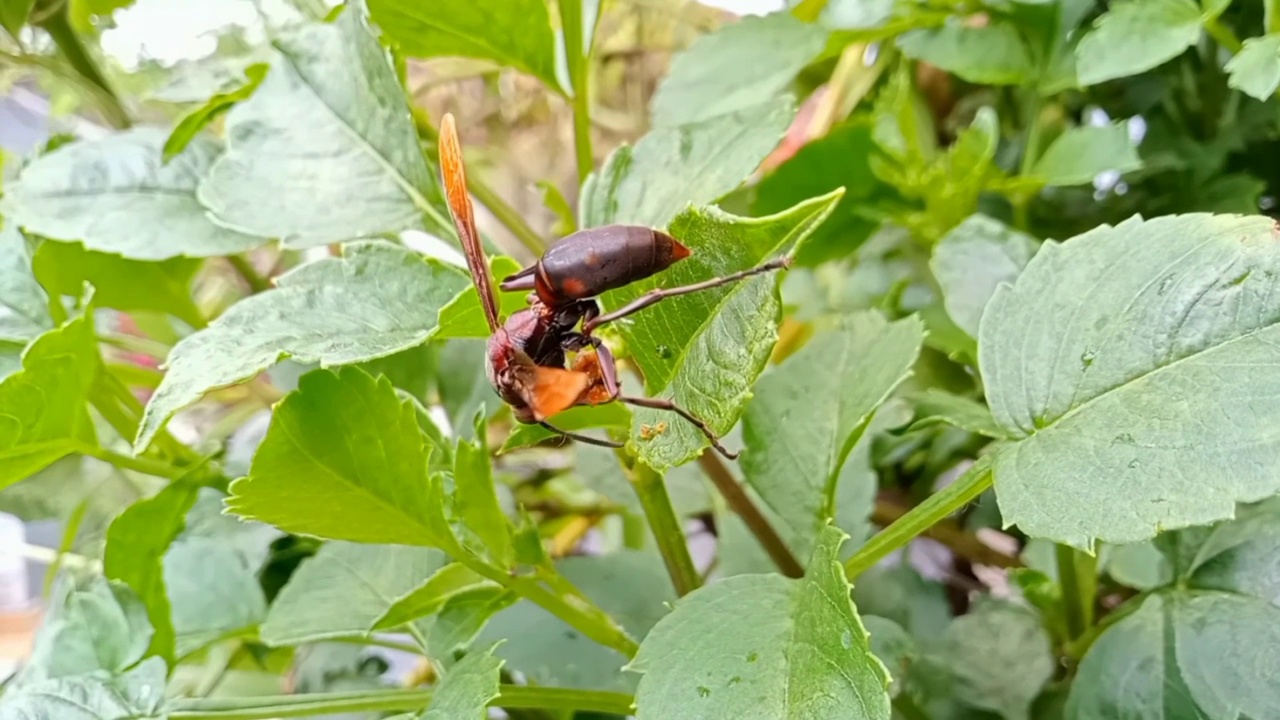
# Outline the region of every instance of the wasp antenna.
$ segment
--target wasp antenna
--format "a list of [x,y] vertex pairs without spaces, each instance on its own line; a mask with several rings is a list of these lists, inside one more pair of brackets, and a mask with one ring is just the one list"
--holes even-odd
[[493,281],[475,224],[473,207],[467,188],[465,169],[454,118],[451,113],[446,113],[441,120],[439,139],[439,151],[442,179],[451,215],[491,333],[499,328],[498,306]]

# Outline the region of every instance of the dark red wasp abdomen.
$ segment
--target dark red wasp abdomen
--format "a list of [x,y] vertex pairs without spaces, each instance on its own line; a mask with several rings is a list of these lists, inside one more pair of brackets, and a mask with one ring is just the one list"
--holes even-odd
[[595,296],[651,276],[690,255],[690,250],[668,234],[643,226],[611,225],[579,231],[565,237],[549,249],[537,263],[504,279],[501,284],[503,291],[534,289],[543,303],[550,307]]

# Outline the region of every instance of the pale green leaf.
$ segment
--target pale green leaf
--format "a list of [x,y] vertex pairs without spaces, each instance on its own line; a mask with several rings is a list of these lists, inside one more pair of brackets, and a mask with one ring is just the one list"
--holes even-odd
[[1150,541],[1111,546],[1103,564],[1101,555],[1099,566],[1114,580],[1124,585],[1141,590],[1148,590],[1167,584],[1172,578],[1171,566]]
[[501,659],[493,656],[495,647],[491,645],[483,650],[473,651],[452,667],[436,687],[431,703],[426,712],[421,716],[422,720],[486,720],[488,703],[499,695],[499,672],[503,664]]
[[[490,331],[474,285],[470,284],[439,310],[437,337],[442,339],[459,338],[489,338]],[[528,291],[502,292],[495,285],[494,289],[498,296],[500,318],[508,318],[513,314],[528,307]],[[520,270],[520,265],[510,257],[498,256],[490,259],[490,267],[493,278],[499,280]]]
[[1260,100],[1268,100],[1280,86],[1280,34],[1270,34],[1265,36],[1246,39],[1241,50],[1226,64],[1225,68],[1229,74],[1228,85]]
[[963,396],[954,394],[937,387],[931,387],[921,392],[912,393],[910,397],[916,408],[916,414],[919,419],[913,424],[913,428],[925,427],[938,422],[943,422],[968,431],[995,439],[1004,439],[1007,433],[995,422],[988,407],[979,401]]
[[285,531],[354,542],[438,546],[449,539],[439,478],[428,476],[427,466],[430,447],[419,429],[412,404],[401,400],[386,378],[377,381],[357,368],[344,368],[336,372],[320,370],[301,377],[298,390],[290,394],[276,407],[270,428],[253,461],[249,476],[232,482],[228,510],[240,516],[272,524]]
[[164,720],[166,714],[161,712],[164,696],[166,670],[163,660],[151,658],[118,676],[86,675],[38,681],[7,690],[0,708],[0,720],[151,720]]
[[887,672],[870,650],[866,632],[849,597],[849,587],[837,558],[844,534],[829,526],[820,536],[804,579],[790,580],[777,575],[743,575],[711,584],[686,596],[652,629],[629,668],[643,674],[636,696],[639,720],[674,720],[716,717],[766,720],[839,717],[854,720],[891,717]]
[[935,643],[943,636],[952,619],[952,610],[945,586],[924,577],[909,563],[876,566],[859,576],[854,592],[855,603],[864,615],[876,615],[892,620],[922,642]]
[[581,227],[595,227],[612,223],[630,223],[662,228],[688,206],[709,203],[737,188],[776,147],[787,129],[795,112],[794,101],[786,96],[700,122],[673,127],[654,128],[633,146],[622,146],[613,153],[583,187],[580,205]]
[[387,51],[380,46],[367,24],[362,3],[349,3],[334,23],[305,25],[283,30],[277,39],[270,71],[252,96],[231,109],[226,118],[227,149],[198,188],[199,199],[222,224],[267,237],[277,237],[290,247],[302,248],[420,227],[423,213],[433,217],[432,230],[447,233],[447,224],[429,201],[437,187],[422,155],[405,96]]
[[9,221],[35,234],[64,241],[82,241],[88,249],[144,260],[158,260],[181,256],[196,257],[226,255],[240,252],[265,242],[262,238],[223,228],[211,222],[196,196],[197,183],[205,176],[223,150],[219,142],[209,137],[195,138],[181,154],[164,164],[161,153],[167,133],[160,128],[137,128],[90,141],[79,141],[64,145],[24,167],[16,182],[6,186],[1,206]]
[[1197,41],[1201,32],[1201,10],[1193,0],[1122,0],[1112,4],[1106,12],[1094,22],[1093,28],[1081,40],[1076,50],[1077,75],[1081,85],[1086,86],[1141,73],[1156,67],[1180,54]]
[[929,29],[912,30],[900,36],[897,41],[899,49],[908,57],[927,62],[970,82],[991,85],[1018,85],[1028,83],[1035,71],[1031,54],[1016,27],[1007,23],[996,21],[983,27],[970,27],[956,23]]
[[408,594],[399,598],[378,618],[375,629],[391,629],[441,610],[455,598],[465,594],[480,591],[503,590],[498,586],[460,563],[451,563],[440,568]]
[[207,328],[185,338],[176,345],[166,361],[168,371],[146,409],[135,447],[144,449],[173,412],[199,399],[206,391],[244,381],[285,358],[326,367],[359,362],[390,355],[425,342],[435,331],[436,311],[470,282],[462,272],[392,244],[372,242],[349,245],[343,258],[326,258],[303,266],[277,279],[278,288],[246,298],[231,307]]
[[1051,186],[1065,186],[1091,183],[1100,174],[1108,171],[1124,173],[1139,169],[1142,163],[1125,122],[1101,126],[1080,126],[1069,129],[1059,135],[1036,161],[1029,174],[1035,176]]
[[[435,615],[421,620],[416,625],[426,633],[428,650],[432,656],[448,661],[456,651],[466,650],[492,617],[508,608],[519,599],[513,591],[491,584],[487,586],[469,588],[449,597]],[[495,640],[511,637],[511,633],[502,633]],[[604,650],[602,646],[590,642],[594,647]]]
[[213,95],[199,107],[190,112],[179,121],[165,141],[162,151],[164,161],[167,162],[182,152],[203,129],[238,103],[250,97],[266,75],[269,66],[264,63],[255,63],[244,68],[245,80],[236,87]]
[[46,290],[55,295],[78,297],[83,294],[86,282],[94,287],[94,305],[125,311],[150,310],[169,313],[194,327],[201,327],[206,323],[192,298],[191,281],[201,265],[200,259],[177,257],[157,262],[133,260],[116,255],[88,250],[82,244],[45,241],[37,248],[32,261],[34,273]]
[[293,645],[330,638],[368,635],[390,609],[421,587],[446,561],[440,550],[399,545],[378,545],[341,542],[329,542],[297,569],[273,602],[259,633],[263,642],[270,646]]
[[15,681],[21,684],[102,672],[112,675],[121,673],[142,659],[152,638],[152,629],[148,622],[147,609],[128,586],[99,577],[91,577],[81,582],[64,575],[55,587],[40,628],[36,633],[31,654]]
[[175,632],[171,616],[171,607],[164,581],[164,557],[171,544],[184,528],[186,515],[196,501],[198,487],[192,483],[179,481],[168,485],[155,495],[131,505],[113,520],[107,530],[105,552],[103,560],[104,574],[129,586],[144,604],[154,632],[149,649],[150,654],[158,655],[172,666],[175,655]]
[[1055,660],[1050,640],[1038,616],[1028,609],[1008,602],[989,600],[980,604],[971,612],[955,619],[947,629],[939,654],[955,680],[955,698],[968,706],[995,712],[1007,720],[1027,720],[1031,704],[1054,674]]
[[248,631],[263,620],[267,611],[267,603],[257,576],[258,567],[252,563],[252,558],[222,538],[192,536],[179,538],[169,549],[164,558],[164,583],[169,595],[178,657],[185,656],[229,634]]
[[24,345],[54,326],[48,312],[48,298],[45,291],[35,280],[32,269],[32,256],[28,248],[26,240],[12,223],[5,223],[0,230],[0,342]]
[[[671,298],[618,324],[634,362],[644,375],[646,395],[669,397],[708,423],[714,432],[723,435],[738,421],[755,379],[764,368],[776,339],[780,308],[777,273],[768,273],[716,288]],[[760,218],[741,218],[712,207],[685,210],[671,222],[670,231],[692,250],[693,255],[653,278],[637,282],[604,295],[603,305],[615,309],[653,288],[684,285],[750,268],[802,243],[828,216],[841,196],[838,191],[805,202],[779,214]],[[694,427],[669,411],[636,408],[630,436],[642,460],[659,470],[690,461],[709,445],[706,437]],[[666,431],[655,435],[642,429],[666,423]]]
[[511,567],[515,557],[512,541],[512,524],[506,516],[498,499],[485,435],[486,431],[485,416],[478,412],[473,423],[475,441],[460,440],[456,446],[454,472],[454,511],[461,522],[457,531],[464,544],[498,567]]
[[1258,500],[1280,491],[1280,479],[1269,469],[1280,460],[1280,445],[1270,431],[1280,411],[1271,401],[1273,374],[1260,371],[1280,362],[1275,339],[1280,321],[1280,264],[1274,224],[1269,218],[1194,214],[1143,220],[1136,217],[1114,227],[1104,226],[1066,242],[1045,244],[1014,284],[1000,286],[988,307],[981,326],[981,371],[994,418],[1015,440],[995,454],[995,487],[1003,518],[1029,534],[1087,548],[1096,538],[1119,544],[1150,538],[1160,531],[1231,517],[1237,502]]
[[1088,720],[1105,717],[1122,717],[1137,720],[1167,720],[1171,718],[1263,718],[1280,716],[1280,689],[1274,681],[1274,669],[1280,666],[1280,608],[1252,597],[1225,592],[1172,590],[1148,596],[1137,611],[1113,624],[1093,643],[1078,669],[1064,715],[1069,720]]
[[97,444],[87,408],[87,399],[101,369],[91,316],[83,315],[58,328],[45,333],[26,349],[22,359],[23,369],[0,380],[0,489],[21,480],[82,447],[84,443]]
[[892,679],[890,690],[891,696],[896,697],[902,692],[905,679],[910,668],[919,655],[914,639],[899,625],[891,620],[876,616],[862,615],[862,621],[869,634],[870,649],[886,668]]
[[958,327],[974,338],[978,337],[979,321],[990,298],[1001,283],[1014,281],[1039,248],[1035,239],[984,215],[978,214],[967,218],[943,237],[934,248],[930,268],[941,289],[947,313]]
[[1241,508],[1236,519],[1218,524],[1210,528],[1194,528],[1163,536],[1155,541],[1162,551],[1168,549],[1166,541],[1177,539],[1189,557],[1186,565],[1179,574],[1179,581],[1183,586],[1228,591],[1251,595],[1280,607],[1280,573],[1276,572],[1275,559],[1280,551],[1280,500],[1273,498],[1259,504]]
[[673,58],[669,72],[653,98],[651,114],[655,126],[677,126],[698,122],[759,105],[778,96],[789,87],[798,73],[824,49],[828,33],[817,25],[799,21],[789,12],[779,11],[763,16],[749,15],[700,37],[686,50]]
[[836,327],[817,334],[791,357],[760,379],[743,419],[744,454],[740,463],[747,482],[779,516],[788,529],[793,552],[805,557],[811,551],[813,542],[835,513],[837,480],[849,454],[867,426],[872,414],[910,374],[923,342],[923,325],[914,317],[891,323],[874,310],[843,318]]

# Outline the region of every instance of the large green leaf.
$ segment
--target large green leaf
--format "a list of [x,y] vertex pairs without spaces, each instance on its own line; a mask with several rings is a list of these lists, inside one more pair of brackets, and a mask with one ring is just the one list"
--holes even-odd
[[158,260],[181,256],[198,257],[234,254],[263,243],[262,238],[214,225],[196,198],[196,185],[210,170],[223,149],[216,139],[205,137],[194,139],[182,153],[165,164],[161,154],[166,135],[163,129],[147,127],[112,134],[98,140],[66,144],[26,165],[15,182],[7,187],[0,205],[10,221],[33,233],[58,240],[81,241],[90,249],[142,260]]
[[101,362],[96,348],[92,316],[82,315],[59,328],[45,333],[26,349],[22,359],[23,369],[10,375],[0,382],[0,488],[21,480],[88,443],[96,445],[95,434],[87,409],[87,397],[100,372]]
[[983,27],[970,27],[958,24],[949,24],[936,28],[913,30],[900,36],[896,42],[904,55],[942,68],[969,82],[992,85],[1018,85],[1027,83],[1035,71],[1031,54],[1016,27],[1004,22],[996,21]]
[[868,311],[842,319],[836,327],[818,334],[784,363],[761,378],[743,419],[744,454],[740,465],[748,482],[786,525],[794,553],[808,555],[821,529],[835,516],[837,479],[848,455],[866,427],[871,415],[910,374],[922,345],[924,329],[917,317],[889,323],[878,312]]
[[773,99],[788,88],[797,74],[824,49],[828,33],[818,25],[799,21],[790,12],[780,11],[764,16],[747,16],[699,38],[687,49],[674,57],[668,74],[653,97],[652,112],[654,126],[678,126],[702,121],[755,106]]
[[524,71],[543,81],[552,90],[560,91],[555,69],[555,39],[544,0],[472,0],[468,2],[423,3],[412,0],[367,0],[371,16],[390,42],[406,55],[416,57],[463,56],[492,60]]
[[39,681],[8,690],[0,707],[0,720],[147,720],[152,718],[163,720],[166,716],[161,710],[167,673],[164,663],[160,658],[152,658],[117,676],[85,675]]
[[1016,231],[989,217],[980,214],[969,217],[943,237],[934,248],[930,268],[941,289],[947,313],[959,328],[974,338],[978,337],[980,320],[988,302],[1000,284],[1014,281],[1034,255],[1039,245],[1034,238]]
[[487,705],[499,695],[499,672],[503,664],[501,659],[493,656],[494,645],[487,648],[470,653],[450,669],[437,686],[427,711],[421,716],[421,720],[485,720],[488,716]]
[[[776,272],[716,288],[667,299],[654,308],[639,312],[619,327],[634,361],[644,375],[646,395],[670,397],[707,423],[717,434],[724,434],[736,423],[749,396],[752,383],[763,369],[777,337],[777,323],[781,311]],[[800,243],[826,219],[839,199],[839,191],[806,201],[782,213],[762,218],[742,218],[711,207],[684,210],[672,221],[670,231],[692,250],[693,255],[653,278],[635,283],[604,295],[605,307],[617,308],[655,287],[675,287],[750,268]],[[641,458],[658,470],[688,462],[709,444],[697,428],[666,411],[637,408],[633,414],[632,437]],[[666,423],[666,431],[650,438],[641,428]]]
[[1280,33],[1273,33],[1261,37],[1251,38],[1244,41],[1243,48],[1227,63],[1225,68],[1229,74],[1228,85],[1260,100],[1267,101],[1280,87]]
[[1147,71],[1177,56],[1197,41],[1201,31],[1201,10],[1193,0],[1122,0],[1111,5],[1107,11],[1095,21],[1093,28],[1083,37],[1076,49],[1076,67],[1079,84],[1086,86]]
[[52,679],[66,678],[92,673],[113,675],[121,673],[142,659],[152,638],[152,630],[148,622],[146,608],[128,586],[96,576],[80,582],[65,575],[54,590],[41,626],[36,634],[31,654],[15,681],[21,684]]
[[981,370],[994,418],[1016,439],[994,455],[995,485],[1003,519],[1028,533],[1085,548],[1098,539],[1119,543],[1148,539],[1160,531],[1230,517],[1237,501],[1264,499],[1280,490],[1280,478],[1269,469],[1280,461],[1280,446],[1270,429],[1279,419],[1280,407],[1266,400],[1280,378],[1256,370],[1280,361],[1275,338],[1280,335],[1280,261],[1274,224],[1269,218],[1194,214],[1145,220],[1136,217],[1114,227],[1104,226],[1062,244],[1046,243],[1013,285],[1001,285],[988,306],[981,325]]
[[1032,703],[1054,674],[1055,662],[1050,640],[1038,615],[1024,607],[1010,603],[989,600],[977,606],[973,611],[954,620],[948,628],[938,653],[955,681],[955,698],[968,706],[995,712],[1007,720],[1027,720]]
[[653,129],[633,146],[618,147],[584,186],[580,206],[581,227],[594,227],[612,223],[629,223],[663,227],[688,206],[709,203],[738,187],[776,146],[787,129],[795,112],[792,98],[782,97],[696,123]]
[[394,606],[423,585],[446,561],[440,550],[407,546],[329,542],[298,568],[276,598],[260,630],[261,640],[271,646],[292,645],[337,637],[362,636],[372,631],[384,615]]
[[337,371],[319,370],[301,377],[298,388],[277,406],[268,432],[256,454],[248,477],[233,482],[227,509],[241,517],[264,521],[288,532],[369,543],[439,546],[449,531],[444,517],[443,492],[438,479],[428,477],[427,464],[431,448],[419,430],[413,404],[400,398],[385,377],[377,381],[356,367]]
[[44,290],[34,278],[32,267],[32,258],[25,237],[10,223],[0,228],[0,342],[24,345],[54,326],[48,312],[48,298]]
[[329,367],[387,356],[420,344],[432,336],[436,326],[436,311],[470,282],[461,271],[388,243],[372,242],[349,245],[344,258],[326,258],[303,266],[277,279],[278,288],[246,298],[233,306],[206,329],[185,338],[175,346],[166,362],[168,371],[148,405],[134,447],[144,449],[173,412],[200,398],[208,390],[244,381],[284,358]]
[[276,52],[266,77],[251,98],[235,106],[226,117],[228,148],[199,186],[198,197],[221,223],[263,236],[278,237],[289,247],[307,247],[418,227],[424,212],[437,218],[430,228],[438,232],[449,232],[428,198],[436,192],[436,185],[423,157],[403,91],[390,58],[369,29],[361,2],[349,3],[335,23],[306,25],[286,30],[275,40]]
[[148,652],[159,656],[172,666],[175,654],[175,632],[171,616],[171,607],[164,581],[164,556],[185,525],[186,514],[196,502],[198,487],[190,482],[174,482],[153,496],[133,504],[113,520],[107,531],[105,552],[103,560],[105,576],[127,584],[143,602],[154,631]]
[[250,557],[222,539],[196,536],[179,538],[169,549],[164,558],[164,583],[169,595],[178,657],[182,657],[228,635],[250,630],[263,620],[267,611],[266,600]]
[[32,260],[34,273],[46,290],[55,295],[78,297],[83,293],[85,282],[94,286],[94,305],[126,311],[149,310],[169,313],[195,327],[202,327],[205,322],[191,295],[191,280],[202,264],[198,259],[177,257],[158,262],[139,261],[86,249],[82,244],[45,241],[37,249]]
[[1133,171],[1141,167],[1142,163],[1125,124],[1117,123],[1103,126],[1083,126],[1071,128],[1060,134],[1036,161],[1029,174],[1043,180],[1047,185],[1058,186],[1078,185],[1090,183],[1100,174],[1107,171],[1122,173]]
[[486,426],[484,413],[478,412],[473,423],[475,441],[460,440],[456,446],[454,473],[454,506],[460,525],[456,531],[465,544],[497,567],[510,567],[515,559],[512,537],[512,526],[498,499],[488,447],[485,441]]
[[660,621],[645,640],[629,668],[644,674],[637,691],[637,718],[669,720],[720,718],[760,719],[838,717],[854,720],[891,717],[885,666],[870,652],[866,632],[849,597],[849,586],[837,558],[844,534],[828,526],[820,536],[804,579],[790,580],[777,575],[745,575],[723,580],[695,591],[678,602],[672,613]]

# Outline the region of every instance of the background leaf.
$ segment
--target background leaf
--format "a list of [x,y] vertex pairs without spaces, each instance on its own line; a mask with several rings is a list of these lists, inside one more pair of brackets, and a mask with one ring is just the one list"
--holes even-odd
[[1088,548],[1096,538],[1119,543],[1146,539],[1164,530],[1230,517],[1236,502],[1274,495],[1280,487],[1268,468],[1279,459],[1280,447],[1263,429],[1272,424],[1266,376],[1255,371],[1278,361],[1272,339],[1280,313],[1273,288],[1280,273],[1273,222],[1263,217],[1184,215],[1106,225],[1064,244],[1045,244],[1013,286],[999,287],[986,311],[981,330],[981,370],[996,422],[1019,439],[995,455],[995,485],[1003,519],[1034,535]]
[[1,0],[0,5],[0,25],[14,38],[19,37],[19,33],[26,23],[36,0]]
[[499,695],[499,671],[503,664],[502,660],[493,656],[494,647],[490,646],[483,650],[470,653],[450,669],[437,686],[430,705],[421,720],[483,720],[488,717],[487,704]]
[[1081,85],[1086,86],[1147,71],[1177,56],[1198,40],[1201,30],[1201,10],[1193,0],[1125,0],[1115,3],[1095,21],[1093,28],[1081,40],[1076,51],[1077,76]]
[[201,260],[177,257],[157,262],[136,261],[116,255],[87,250],[82,244],[44,241],[37,249],[33,258],[33,271],[46,290],[55,295],[78,297],[84,292],[85,282],[94,286],[94,305],[125,311],[152,310],[171,314],[189,325],[199,328],[206,324],[192,297],[192,279],[201,266]]
[[118,676],[82,675],[36,682],[7,691],[4,704],[0,708],[0,720],[28,720],[32,718],[57,718],[61,720],[136,720],[161,719],[160,707],[164,698],[165,666],[160,658],[153,658]]
[[1042,626],[1040,618],[1026,608],[1004,602],[986,601],[971,612],[955,619],[948,628],[939,653],[955,679],[955,698],[966,705],[995,712],[1007,720],[1027,720],[1033,702],[1054,673],[1055,662],[1049,637]]
[[980,320],[989,300],[1001,283],[1015,281],[1040,246],[1034,238],[1014,230],[991,218],[980,214],[969,217],[942,238],[933,250],[930,268],[941,289],[947,313],[955,323],[971,337],[978,338]]
[[168,355],[166,375],[148,404],[134,447],[144,449],[173,412],[200,398],[208,390],[244,381],[284,358],[329,367],[383,357],[417,345],[431,337],[435,329],[436,311],[470,282],[460,271],[399,247],[384,243],[359,243],[348,247],[343,258],[326,258],[303,266],[277,279],[278,289],[251,296],[232,306],[206,329],[181,340]]
[[1280,34],[1269,34],[1265,36],[1246,39],[1241,50],[1226,64],[1225,68],[1229,74],[1228,86],[1239,90],[1259,100],[1266,101],[1280,88]]
[[1107,171],[1126,173],[1140,168],[1142,164],[1125,124],[1120,123],[1103,126],[1083,126],[1071,128],[1059,135],[1037,160],[1029,173],[1042,179],[1050,186],[1076,185],[1090,183],[1100,174]]
[[32,269],[32,255],[28,248],[27,241],[12,223],[5,223],[0,229],[0,342],[24,345],[53,327],[48,310],[48,298],[43,288],[35,280]]
[[142,659],[152,638],[152,629],[148,622],[146,608],[128,586],[99,577],[88,578],[82,582],[65,576],[56,586],[49,602],[47,616],[37,633],[32,652],[15,681],[21,685],[45,680],[67,678],[93,673],[111,675],[121,674]]
[[163,145],[163,159],[167,162],[180,153],[188,146],[193,138],[217,118],[229,110],[236,104],[250,97],[266,75],[269,66],[264,63],[256,63],[244,68],[245,81],[233,89],[213,95],[205,103],[182,118],[174,128]]
[[905,56],[932,64],[970,82],[992,85],[1019,85],[1029,81],[1035,71],[1031,55],[1017,29],[1009,24],[996,21],[982,27],[972,27],[956,24],[948,24],[937,28],[913,30],[898,37],[897,44]]

